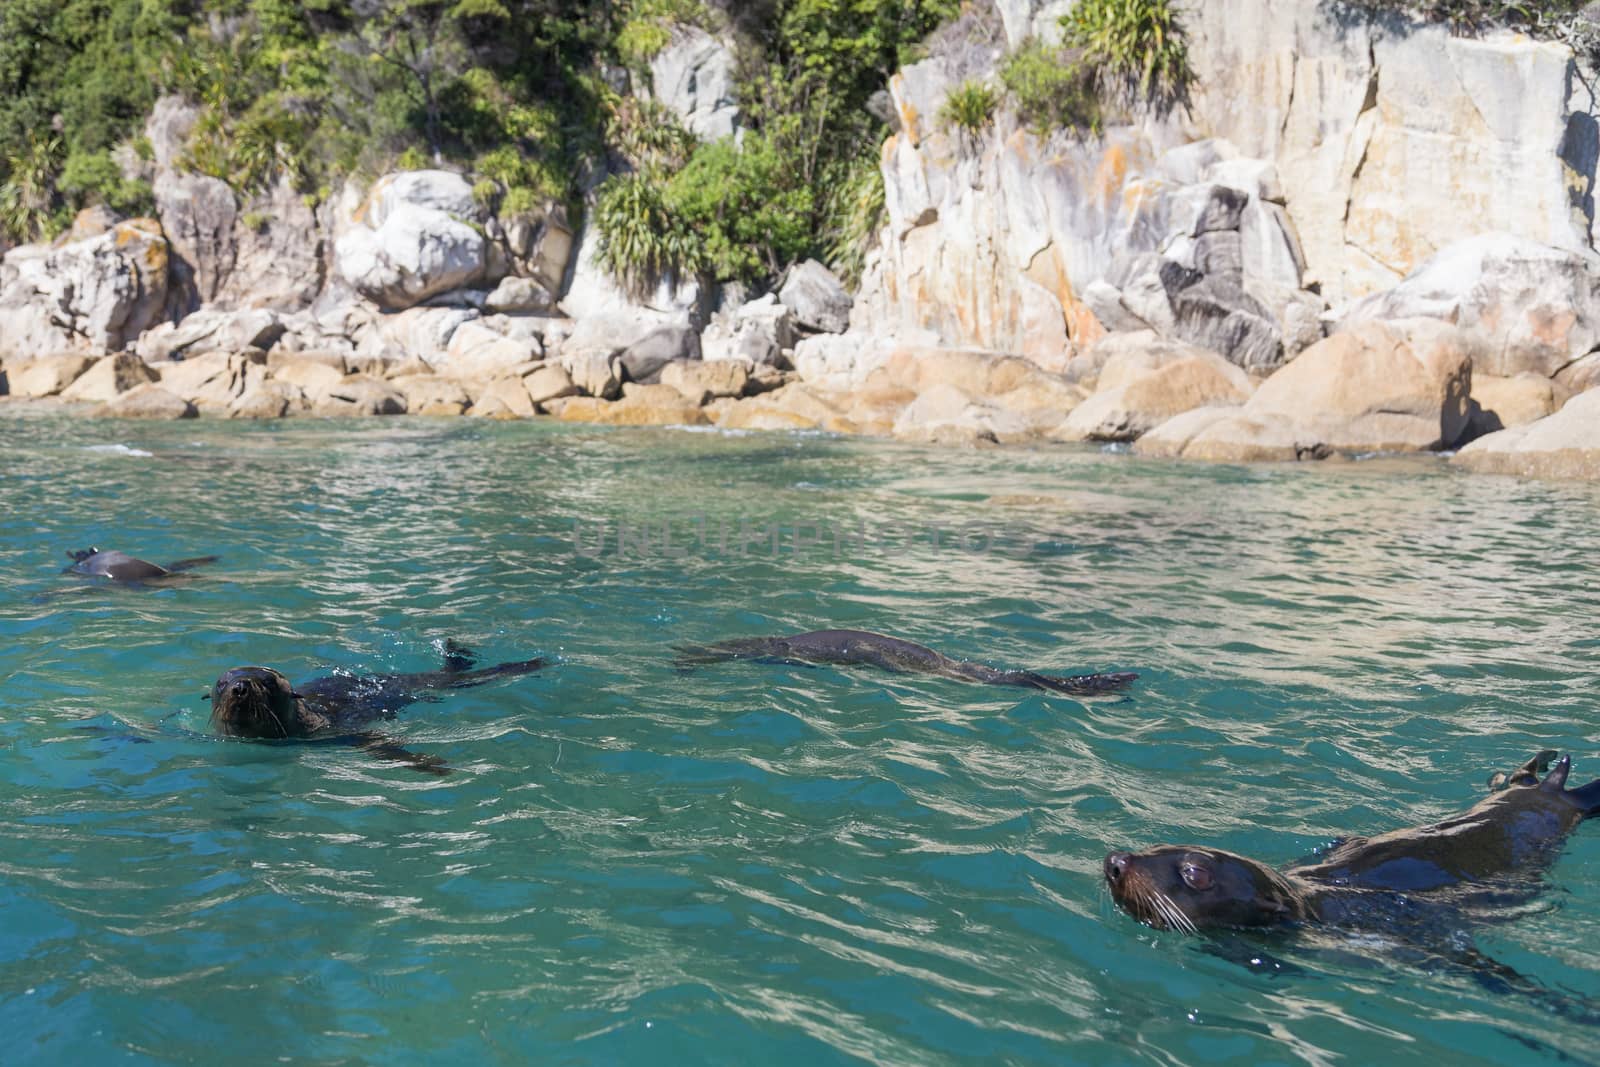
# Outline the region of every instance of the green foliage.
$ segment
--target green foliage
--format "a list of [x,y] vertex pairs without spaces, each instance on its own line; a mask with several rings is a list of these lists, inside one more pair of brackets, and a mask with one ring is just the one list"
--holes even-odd
[[609,102],[606,129],[606,139],[630,165],[636,168],[659,167],[674,171],[683,168],[698,144],[697,138],[681,124],[674,110],[661,102],[637,97],[621,97]]
[[29,130],[17,149],[4,160],[7,179],[0,186],[0,225],[8,235],[23,241],[51,235],[60,225],[52,219],[53,188],[52,179],[62,148],[61,138],[53,135],[41,137]]
[[632,0],[627,4],[615,44],[617,54],[629,65],[637,69],[645,68],[670,42],[672,27],[693,25],[709,28],[711,20],[710,12],[701,0]]
[[601,265],[634,293],[646,292],[662,280],[670,281],[698,273],[706,264],[703,245],[669,205],[666,179],[657,171],[645,171],[611,177],[600,189],[592,216],[599,234],[598,252]]
[[968,80],[950,90],[941,106],[939,116],[942,122],[969,137],[976,137],[992,122],[998,103],[998,97],[994,90],[980,81]]
[[[365,178],[394,167],[471,170],[477,197],[503,215],[535,215],[560,202],[577,211],[586,175],[605,164],[634,170],[603,185],[596,206],[607,262],[634,284],[695,273],[760,282],[803,256],[826,258],[851,275],[881,224],[883,191],[876,156],[886,130],[866,104],[927,34],[962,8],[964,0],[757,0],[748,4],[692,0],[0,0],[0,225],[14,238],[52,234],[81,206],[102,202],[121,212],[149,210],[150,190],[123,177],[114,160],[154,162],[155,148],[139,134],[157,96],[177,92],[198,110],[179,164],[225,180],[243,193],[285,179],[314,203],[348,177]],[[738,144],[701,145],[668,108],[610,87],[610,62],[643,66],[681,24],[720,31],[735,26],[740,53],[739,93],[745,128]]]
[[846,285],[853,287],[859,283],[865,263],[866,253],[882,226],[886,215],[886,189],[876,152],[861,155],[849,165],[846,179],[833,185],[827,208],[827,260]]
[[72,153],[66,160],[56,181],[57,190],[67,202],[67,210],[71,213],[96,204],[105,204],[121,215],[141,215],[150,213],[154,205],[153,191],[147,181],[126,179],[109,151]]
[[1059,129],[1098,130],[1102,120],[1100,102],[1095,92],[1092,73],[1075,58],[1049,47],[1037,38],[1030,38],[1006,59],[999,72],[1001,82],[1020,119],[1038,135],[1045,136]]
[[1511,27],[1539,38],[1563,41],[1592,61],[1600,60],[1600,22],[1582,13],[1590,5],[1588,0],[1352,0],[1357,6],[1374,12],[1390,12],[1447,24],[1458,34],[1478,33],[1497,26]]
[[1165,108],[1185,98],[1192,75],[1188,59],[1186,32],[1170,0],[1081,0],[1061,21],[1066,44],[1081,50],[1083,61],[1093,70],[1101,96],[1127,103],[1148,102]]
[[747,134],[740,145],[728,138],[702,147],[668,186],[668,207],[701,244],[700,261],[716,278],[750,281],[777,274],[785,265],[806,255],[814,244],[815,191],[810,185],[795,181],[789,171],[790,162],[780,147],[761,131]]

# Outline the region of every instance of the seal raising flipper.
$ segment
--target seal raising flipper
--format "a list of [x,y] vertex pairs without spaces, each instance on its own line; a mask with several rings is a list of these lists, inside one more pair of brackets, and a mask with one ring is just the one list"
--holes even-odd
[[1535,777],[1547,754],[1539,753],[1507,777],[1507,785],[1461,814],[1435,824],[1345,840],[1309,862],[1278,870],[1243,856],[1201,846],[1162,846],[1140,853],[1112,852],[1104,860],[1104,879],[1116,904],[1145,925],[1189,933],[1264,930],[1284,927],[1383,935],[1398,957],[1427,966],[1441,964],[1469,975],[1491,990],[1529,996],[1561,1014],[1591,1022],[1600,1020],[1593,1002],[1567,997],[1478,953],[1470,944],[1466,923],[1516,918],[1540,892],[1544,870],[1555,860],[1566,837],[1584,819],[1600,814],[1600,779],[1576,789],[1566,789],[1571,757],[1561,757],[1542,780]]
[[218,678],[209,696],[212,703],[211,723],[215,732],[228,736],[279,741],[333,741],[355,745],[381,758],[399,760],[429,773],[449,773],[440,759],[412,754],[365,727],[374,722],[390,719],[402,708],[438,690],[476,686],[498,678],[521,676],[541,669],[543,659],[501,663],[488,668],[473,670],[474,655],[453,641],[446,644],[444,669],[433,672],[363,676],[333,675],[316,678],[294,688],[282,673],[264,666],[233,667]]
[[92,547],[86,550],[70,551],[66,555],[75,562],[62,573],[68,573],[107,578],[114,581],[132,583],[171,576],[198,566],[218,561],[218,556],[207,556],[184,559],[162,566],[130,556],[117,550],[102,550]]
[[1130,672],[1065,676],[1046,675],[1027,670],[1009,671],[953,659],[924,646],[905,640],[859,630],[823,630],[782,637],[740,638],[703,646],[678,646],[675,664],[680,670],[731,660],[749,660],[846,666],[871,665],[893,671],[931,674],[966,681],[1023,687],[1074,695],[1084,695],[1121,690],[1139,676]]
[[1344,926],[1391,925],[1399,914],[1414,916],[1431,903],[1454,908],[1522,902],[1537,891],[1539,875],[1553,862],[1567,834],[1587,817],[1600,813],[1600,779],[1577,789],[1565,789],[1571,756],[1561,757],[1542,781],[1522,772],[1541,758],[1536,756],[1500,791],[1486,797],[1464,813],[1432,825],[1348,839],[1309,862],[1278,871],[1246,857],[1202,846],[1161,846],[1143,853],[1112,852],[1104,862],[1104,876],[1117,903],[1149,926],[1197,931],[1208,928],[1259,928],[1306,920]]

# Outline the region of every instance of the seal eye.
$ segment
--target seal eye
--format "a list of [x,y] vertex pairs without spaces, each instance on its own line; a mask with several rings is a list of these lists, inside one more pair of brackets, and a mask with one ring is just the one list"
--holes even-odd
[[1184,860],[1180,866],[1180,873],[1186,885],[1191,889],[1198,891],[1209,890],[1213,884],[1212,872],[1206,867],[1193,860]]

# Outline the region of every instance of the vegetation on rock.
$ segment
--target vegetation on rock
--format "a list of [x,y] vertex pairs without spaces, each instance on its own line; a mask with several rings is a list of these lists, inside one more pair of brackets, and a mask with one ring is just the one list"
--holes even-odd
[[1066,44],[1081,50],[1082,61],[1092,72],[1101,97],[1125,102],[1146,101],[1165,107],[1182,100],[1192,77],[1188,59],[1186,33],[1171,0],[1081,0],[1060,20]]
[[1590,0],[1353,0],[1355,5],[1368,11],[1391,12],[1449,25],[1456,34],[1476,33],[1499,26],[1520,30],[1538,38],[1563,41],[1593,63],[1600,61],[1600,18],[1586,11],[1593,6]]
[[1000,99],[994,90],[979,80],[969,80],[949,90],[940,110],[940,120],[966,136],[975,136],[981,133],[993,120]]
[[1020,119],[1041,136],[1062,129],[1098,129],[1102,121],[1102,104],[1095,91],[1093,74],[1078,56],[1068,55],[1035,38],[1030,38],[1006,59],[999,72],[1002,84]]

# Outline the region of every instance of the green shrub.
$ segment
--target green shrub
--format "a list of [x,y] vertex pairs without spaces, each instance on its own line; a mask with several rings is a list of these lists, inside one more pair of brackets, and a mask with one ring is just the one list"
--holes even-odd
[[600,188],[596,200],[593,219],[599,235],[598,252],[601,265],[630,291],[642,294],[664,280],[669,281],[699,273],[705,263],[704,246],[669,206],[666,179],[659,173],[647,171],[610,177]]
[[433,162],[423,150],[417,146],[413,145],[404,149],[395,162],[395,168],[405,171],[424,170],[429,169],[433,166]]
[[868,152],[851,162],[845,180],[833,184],[827,205],[827,261],[847,287],[855,287],[860,281],[866,257],[883,224],[886,213],[886,190],[877,152]]
[[682,125],[675,111],[665,104],[658,101],[634,97],[620,97],[609,104],[606,125],[606,139],[635,168],[654,166],[676,171],[685,165],[698,144],[696,137]]
[[805,256],[815,243],[815,193],[808,184],[797,181],[793,166],[772,139],[762,132],[750,131],[739,144],[730,138],[701,146],[667,187],[669,211],[692,233],[699,248],[700,266],[719,280],[753,281],[775,275],[786,265]]
[[97,204],[104,204],[123,216],[149,214],[153,207],[153,191],[147,182],[140,180],[129,181],[124,178],[120,166],[113,160],[109,151],[77,152],[70,154],[56,179],[56,188],[65,199],[67,211],[73,212]]
[[1030,38],[1006,60],[999,72],[1001,81],[1021,120],[1042,137],[1061,129],[1098,129],[1102,119],[1100,102],[1095,92],[1092,72],[1078,60],[1048,46],[1036,38]]
[[53,134],[41,138],[30,129],[25,135],[19,148],[3,160],[7,179],[0,186],[0,227],[12,238],[22,241],[51,236],[61,222],[53,215],[55,170],[62,151],[62,140]]
[[969,137],[976,137],[992,122],[998,103],[998,96],[991,87],[976,80],[969,80],[950,90],[941,106],[939,115],[942,122]]
[[1093,71],[1101,96],[1128,103],[1147,102],[1165,108],[1185,98],[1191,78],[1185,30],[1170,0],[1081,0],[1061,21],[1066,44],[1081,50],[1083,62]]

